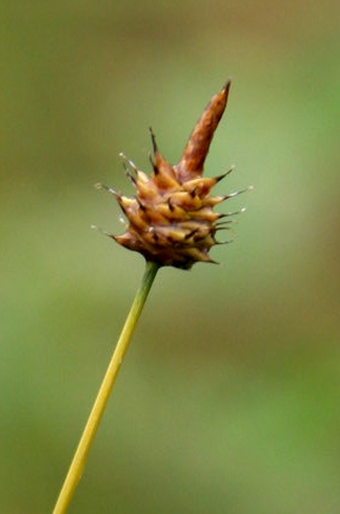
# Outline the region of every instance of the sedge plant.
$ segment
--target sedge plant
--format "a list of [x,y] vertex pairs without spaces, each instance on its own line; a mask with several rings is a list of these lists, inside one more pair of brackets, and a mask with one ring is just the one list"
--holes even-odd
[[153,170],[150,177],[137,168],[134,163],[122,155],[127,176],[135,188],[135,196],[129,197],[123,195],[112,188],[101,185],[99,187],[106,189],[116,198],[128,222],[124,235],[106,234],[122,246],[142,254],[146,261],[145,272],[113,354],[62,487],[52,514],[65,514],[68,508],[85,467],[86,461],[123,360],[132,338],[133,333],[159,268],[167,265],[187,270],[197,262],[215,263],[208,253],[214,245],[221,244],[216,238],[217,232],[228,229],[235,212],[219,213],[214,211],[215,206],[243,192],[238,191],[223,195],[211,196],[211,189],[231,171],[212,178],[202,176],[204,164],[214,133],[225,110],[231,84],[229,80],[220,91],[212,97],[195,126],[191,134],[178,164],[171,166],[160,153],[153,133],[150,128],[154,156],[151,162]]

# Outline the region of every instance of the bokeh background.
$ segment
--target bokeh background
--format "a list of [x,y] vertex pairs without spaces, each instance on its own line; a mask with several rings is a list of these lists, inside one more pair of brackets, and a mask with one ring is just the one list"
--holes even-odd
[[1,179],[0,202],[1,217],[0,432],[0,511],[5,514],[50,513],[144,268],[143,259],[90,229],[91,223],[116,234],[123,231],[114,197],[92,188],[99,181],[131,194],[118,154],[122,151],[147,172],[150,147],[148,126],[152,124],[160,149],[175,164],[194,124],[210,97],[231,77],[233,81],[227,111],[216,134],[206,166],[206,175],[218,175],[235,163],[237,170],[215,189],[222,193],[254,184],[255,190],[227,203],[231,211],[246,205],[232,236],[236,242],[211,251],[219,266],[198,264],[189,272],[165,268],[159,273],[123,367],[70,511],[74,513],[152,513],[304,514],[340,512],[340,279],[339,258],[340,4],[334,0],[158,1],[148,0],[35,2],[9,2],[1,8]]

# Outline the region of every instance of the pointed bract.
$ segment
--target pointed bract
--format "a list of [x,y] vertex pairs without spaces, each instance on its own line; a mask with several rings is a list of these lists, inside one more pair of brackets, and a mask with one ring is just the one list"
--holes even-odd
[[183,182],[196,175],[202,175],[204,163],[215,131],[221,119],[226,107],[231,83],[229,80],[219,93],[215,94],[207,105],[190,136],[179,163],[175,167],[180,182]]

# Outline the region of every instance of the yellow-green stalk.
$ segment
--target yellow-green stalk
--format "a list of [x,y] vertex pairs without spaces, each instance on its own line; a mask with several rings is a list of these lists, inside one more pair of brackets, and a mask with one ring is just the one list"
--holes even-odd
[[135,328],[149,293],[151,287],[159,267],[156,263],[147,262],[145,272],[140,287],[137,292],[119,339],[108,367],[85,427],[67,474],[52,514],[62,514],[66,513],[84,469],[88,455],[96,434],[105,409],[125,355],[129,346]]

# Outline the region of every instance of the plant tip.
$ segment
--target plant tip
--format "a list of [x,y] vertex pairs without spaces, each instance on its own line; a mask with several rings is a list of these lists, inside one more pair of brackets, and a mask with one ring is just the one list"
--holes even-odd
[[[228,198],[232,198],[246,191],[236,191],[226,195],[213,196],[210,191],[220,181],[235,169],[234,165],[224,174],[211,178],[203,177],[204,165],[214,134],[223,115],[227,104],[231,80],[228,79],[221,90],[213,95],[196,124],[185,146],[181,157],[176,165],[172,165],[160,154],[153,129],[149,127],[153,150],[153,158],[150,159],[153,170],[150,176],[139,170],[131,160],[127,158],[123,152],[119,154],[124,160],[125,171],[135,187],[135,196],[128,197],[109,189],[114,193],[127,220],[127,227],[125,233],[119,236],[111,235],[114,240],[122,246],[142,254],[147,261],[155,263],[159,266],[172,266],[183,269],[189,269],[197,262],[213,262],[209,254],[212,247],[218,243],[214,237],[222,218],[230,217],[245,210],[220,214],[214,211],[214,207]],[[134,172],[133,178],[130,172]]]

